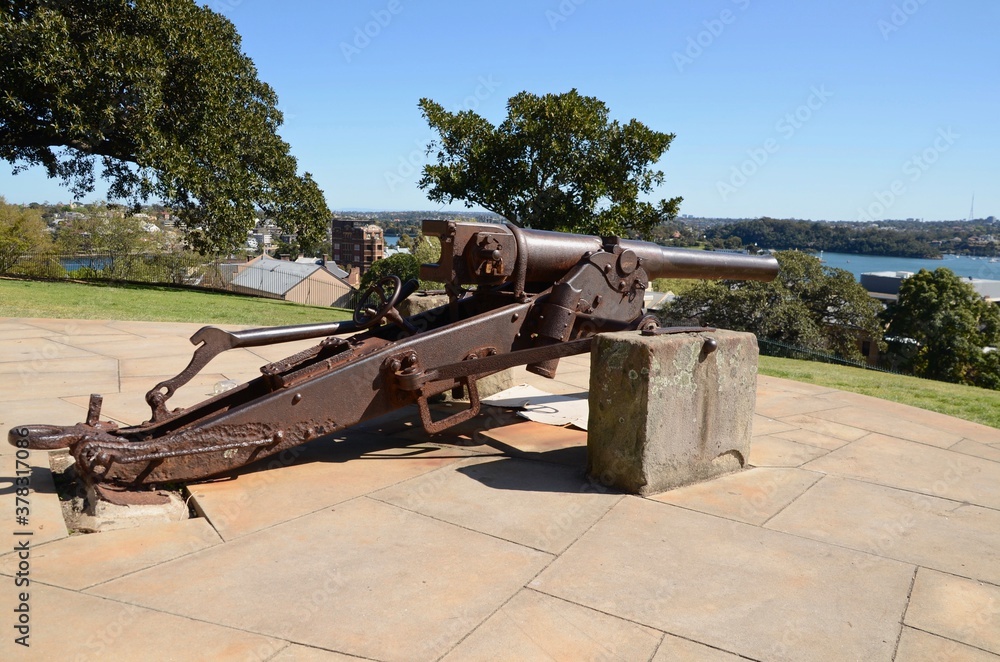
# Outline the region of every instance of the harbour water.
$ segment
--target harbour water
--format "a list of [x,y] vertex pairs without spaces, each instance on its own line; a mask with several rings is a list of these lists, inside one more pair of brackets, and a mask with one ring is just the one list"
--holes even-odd
[[824,252],[821,256],[825,266],[844,269],[854,274],[857,279],[862,273],[885,271],[902,271],[915,273],[922,269],[933,270],[942,267],[947,268],[962,277],[992,280],[1000,280],[1000,258],[977,258],[966,256],[947,256],[941,260],[836,253]]

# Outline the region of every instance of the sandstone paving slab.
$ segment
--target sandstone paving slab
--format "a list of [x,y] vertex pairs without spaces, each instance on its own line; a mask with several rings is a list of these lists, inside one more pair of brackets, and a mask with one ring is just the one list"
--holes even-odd
[[462,449],[444,448],[428,443],[412,442],[401,444],[396,440],[349,432],[336,441],[332,438],[322,438],[279,454],[237,472],[231,477],[190,484],[188,488],[196,511],[206,518],[225,540],[230,540],[412,478],[466,458],[470,454]]
[[283,648],[275,657],[267,657],[259,654],[257,659],[273,662],[348,662],[366,659],[316,648],[293,644]]
[[[50,541],[66,538],[69,534],[67,529],[49,465],[47,451],[29,451],[28,460],[18,459],[16,454],[0,455],[0,513],[4,514],[0,524],[3,545],[0,549],[4,552],[13,549],[14,541],[30,540],[30,545],[34,547]],[[27,495],[19,495],[16,490],[24,488],[15,484],[16,478],[30,478]],[[18,471],[24,471],[26,462],[31,468],[30,476],[18,475]],[[20,526],[15,518],[19,515],[27,517],[27,524]],[[27,508],[27,512],[15,510],[18,508]]]
[[33,318],[24,318],[20,322],[39,328],[49,330],[61,335],[70,336],[79,334],[92,335],[106,334],[113,335],[121,335],[123,331],[112,326],[114,322],[102,320],[47,319]]
[[123,349],[121,353],[131,353],[124,348],[133,348],[139,343],[145,344],[147,348],[156,347],[149,339],[140,338],[133,334],[123,334],[73,335],[65,335],[57,337],[57,342],[76,348],[86,350],[94,354],[114,358],[125,358],[115,353],[115,347],[120,344]]
[[[207,325],[202,323],[150,321],[135,321],[113,320],[107,322],[107,326],[120,332],[127,332],[145,338],[169,335],[181,337],[187,339],[198,330]],[[236,330],[247,327],[239,325],[212,325],[228,330]]]
[[[186,352],[165,356],[151,354],[121,360],[120,368],[122,377],[152,376],[166,374],[178,374],[187,366],[195,348],[191,345]],[[238,382],[260,376],[260,367],[266,363],[257,356],[244,349],[234,349],[218,355],[203,369],[207,372],[241,376]]]
[[[138,527],[68,537],[34,548],[31,557],[33,579],[43,583],[76,590],[85,588],[221,543],[221,538],[203,518],[196,518],[175,522],[162,522],[146,524]],[[16,554],[6,554],[0,558],[0,573],[12,575],[17,566]]]
[[[50,397],[36,399],[0,401],[0,432],[5,432],[10,428],[17,425],[42,423],[56,425],[72,425],[85,420],[87,412],[86,404],[81,406],[66,399]],[[0,441],[0,454],[13,451],[4,434]]]
[[927,632],[1000,655],[1000,587],[922,568],[918,570],[904,624]]
[[606,513],[623,496],[592,485],[579,470],[556,464],[507,458],[476,458],[429,473],[371,494],[373,498],[467,528],[551,553],[561,552]]
[[[897,416],[887,416],[885,412],[855,407],[846,407],[815,412],[816,417],[857,427],[885,435],[942,448],[946,448],[962,440],[961,435],[922,424],[909,421]],[[872,398],[873,403],[883,402]]]
[[766,394],[773,392],[780,392],[795,393],[807,395],[823,395],[829,393],[836,392],[836,390],[830,387],[822,385],[805,383],[782,378],[758,374],[757,379],[759,393]]
[[56,336],[60,335],[59,332],[25,324],[6,322],[7,323],[0,322],[0,341]]
[[51,361],[29,362],[18,365],[15,369],[7,369],[14,364],[0,363],[0,401],[87,395],[97,392],[113,393],[118,391],[117,361],[113,359],[96,357]]
[[[627,497],[533,581],[529,587],[695,641],[757,659],[782,660],[891,660],[913,574],[913,566],[647,500]],[[795,641],[793,648],[775,649],[777,643]]]
[[648,660],[656,650],[662,636],[660,632],[568,602],[529,590],[522,590],[443,658],[443,662],[510,660],[547,662],[553,660]]
[[[238,629],[223,627],[55,587],[32,584],[30,594],[31,631],[29,649],[15,645],[12,634],[6,631],[0,641],[0,660],[86,661],[103,662],[110,660],[210,660],[224,662],[242,662],[253,659],[257,650],[270,648],[278,651],[283,643]],[[0,594],[0,610],[6,615],[13,613],[14,590],[2,590]]]
[[[816,417],[812,415],[795,415],[782,418],[782,422],[794,428],[811,431],[827,437],[831,437],[847,441],[854,441],[867,435],[871,432],[862,428]],[[813,445],[823,445],[818,442]]]
[[123,336],[93,337],[68,337],[65,342],[88,350],[94,353],[120,359],[131,359],[153,357],[177,357],[190,356],[196,348],[187,339],[170,335],[163,335],[151,337],[138,337],[134,335],[121,335]]
[[735,654],[668,634],[667,633],[651,662],[739,662],[746,659]]
[[827,435],[805,428],[799,428],[775,433],[773,436],[801,444],[804,444],[828,451],[837,449],[850,442],[840,438]]
[[95,587],[89,592],[205,621],[222,624],[311,646],[379,660],[434,659],[444,654],[511,597],[553,558],[549,555],[365,498],[361,498]]
[[768,435],[784,431],[797,429],[793,425],[755,413],[753,419],[753,436],[757,436]]
[[753,436],[748,461],[749,465],[759,467],[798,467],[803,464],[827,453],[825,449],[792,441],[776,435]]
[[787,416],[813,413],[841,406],[824,400],[817,396],[813,396],[796,393],[779,393],[762,397],[757,401],[756,410],[758,414],[772,418],[781,418]]
[[574,428],[553,426],[531,421],[526,421],[518,424],[485,430],[480,434],[488,444],[510,455],[562,463],[584,469],[586,465],[586,454],[587,432]]
[[1000,662],[1000,656],[947,639],[905,626],[902,631],[895,662]]
[[[174,375],[163,375],[148,377],[122,377],[119,381],[119,392],[104,394],[101,413],[101,419],[109,419],[130,425],[138,424],[149,419],[151,414],[150,408],[144,397],[149,390],[159,382],[169,379]],[[201,402],[213,396],[215,384],[226,379],[225,375],[199,373],[189,382],[179,389],[168,402],[168,408],[188,407]],[[89,395],[64,398],[70,403],[86,410],[89,400]]]
[[998,462],[1000,462],[1000,446],[993,446],[968,439],[965,439],[960,442],[950,447],[949,450],[960,453],[974,456]]
[[904,420],[912,424],[923,425],[985,443],[1000,442],[1000,429],[957,418],[941,413],[879,398],[843,391],[835,391],[822,397],[827,400],[850,403],[876,413],[880,413],[888,420]]
[[653,500],[725,518],[753,524],[762,524],[807,492],[823,476],[817,473],[793,468],[754,468],[704,482],[672,490],[649,498]]
[[865,481],[1000,510],[1000,464],[991,461],[892,437],[873,434],[806,464],[803,468],[831,474],[860,479]]
[[768,528],[835,544],[929,568],[1000,583],[1000,511],[883,486],[834,477],[827,477],[767,523]]
[[[73,347],[57,341],[50,337],[30,337],[0,340],[0,365],[7,364],[20,364],[29,363],[38,364],[71,358],[95,358],[95,354],[86,350]],[[12,370],[9,366],[5,366],[8,373]]]

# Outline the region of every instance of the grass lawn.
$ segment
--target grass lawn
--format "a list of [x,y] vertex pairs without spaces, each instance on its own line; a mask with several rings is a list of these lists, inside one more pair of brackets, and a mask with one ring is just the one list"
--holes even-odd
[[17,318],[111,319],[116,320],[186,322],[213,324],[230,324],[270,326],[344,320],[350,318],[351,313],[341,309],[304,305],[275,300],[173,288],[135,285],[115,285],[28,281],[0,279],[0,317]]
[[808,361],[761,356],[759,366],[760,374],[820,385],[871,396],[942,413],[1000,429],[1000,391],[890,374],[858,368]]
[[[339,309],[308,306],[273,300],[151,286],[112,286],[93,284],[24,281],[0,279],[0,317],[16,318],[24,317],[80,319],[104,319],[256,325],[281,325],[341,320],[350,318],[350,312]],[[761,356],[759,370],[761,374],[821,385],[907,404],[995,427],[1000,429],[1000,391],[989,390],[822,363]]]

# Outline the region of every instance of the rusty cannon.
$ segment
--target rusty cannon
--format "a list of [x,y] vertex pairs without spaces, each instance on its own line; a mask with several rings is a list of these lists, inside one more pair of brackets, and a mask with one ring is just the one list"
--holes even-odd
[[[421,265],[422,278],[446,283],[447,306],[403,318],[395,307],[418,288],[415,280],[403,284],[396,276],[385,277],[363,293],[350,321],[229,332],[206,326],[190,337],[196,348],[188,366],[175,377],[155,385],[144,397],[152,410],[148,422],[126,428],[100,418],[102,396],[92,394],[86,421],[70,426],[24,425],[10,429],[9,443],[25,449],[70,449],[83,480],[132,488],[215,476],[408,405],[416,404],[423,427],[432,434],[474,417],[480,409],[477,379],[521,364],[536,374],[554,378],[560,357],[589,352],[592,338],[601,332],[657,328],[660,323],[645,311],[643,294],[652,278],[772,280],[779,270],[775,258],[668,248],[640,241],[524,229],[515,226],[431,220],[423,222],[423,234],[440,238],[441,254],[438,263]],[[306,339],[321,339],[316,346],[260,368],[261,376],[190,407],[168,409],[169,398],[220,353],[233,348],[267,345]],[[428,399],[448,391],[467,393],[469,407],[435,420]]]

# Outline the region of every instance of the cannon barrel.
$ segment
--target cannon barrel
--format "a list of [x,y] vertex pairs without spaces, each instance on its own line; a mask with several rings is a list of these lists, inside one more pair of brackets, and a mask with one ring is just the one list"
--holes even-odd
[[505,225],[429,220],[423,222],[423,233],[442,238],[442,254],[438,264],[421,265],[421,276],[426,280],[466,283],[492,283],[513,279],[520,252],[526,253],[526,280],[530,282],[555,282],[562,278],[587,255],[606,249],[610,241],[635,254],[649,278],[722,279],[771,281],[779,271],[778,261],[772,256],[757,256],[666,247],[649,242],[634,240],[604,239],[594,236],[530,229],[521,229]]
[[[623,250],[632,250],[642,261],[642,265],[650,278],[723,279],[769,281],[775,278],[780,268],[774,256],[758,256],[666,247],[649,242],[634,240],[621,240],[619,244]],[[534,281],[557,280],[578,262],[584,254],[602,249],[604,243],[600,237],[538,230],[523,229],[528,249],[528,279]]]

